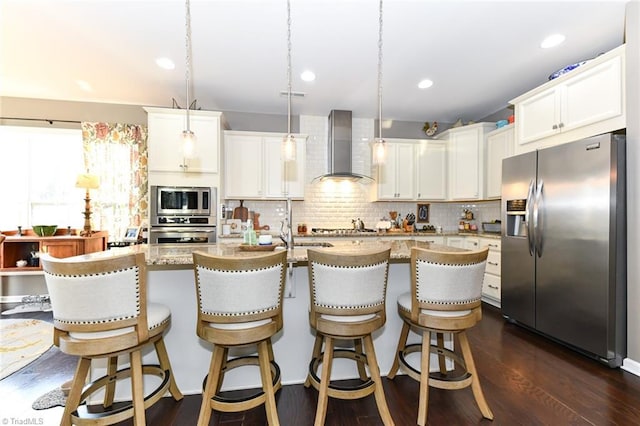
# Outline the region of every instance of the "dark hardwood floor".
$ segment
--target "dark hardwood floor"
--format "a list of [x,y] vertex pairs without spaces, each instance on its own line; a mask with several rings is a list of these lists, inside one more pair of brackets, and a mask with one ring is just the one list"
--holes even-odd
[[[510,425],[640,425],[640,378],[620,369],[611,369],[544,338],[519,327],[505,322],[497,309],[486,305],[482,322],[468,333],[486,398],[495,416],[493,423],[481,418],[470,389],[458,391],[430,389],[429,425],[458,425],[481,424]],[[21,424],[10,419],[34,419],[33,424],[51,425],[58,424],[62,408],[35,411],[30,408],[34,398],[57,387],[72,376],[76,360],[61,353],[54,347],[33,363],[0,382],[0,421],[9,419],[6,424]],[[299,385],[283,386],[277,396],[278,411],[282,425],[312,425],[318,392]],[[416,424],[418,384],[404,375],[392,380],[384,379],[385,392],[391,413],[397,425]],[[330,399],[326,425],[381,425],[373,395],[361,400],[343,401]],[[190,395],[177,403],[167,397],[146,412],[148,425],[196,425],[201,395]],[[241,414],[214,414],[211,424],[229,426],[266,424],[264,410],[260,407]],[[33,318],[46,318],[47,314],[19,314]],[[131,425],[130,421],[120,425]]]

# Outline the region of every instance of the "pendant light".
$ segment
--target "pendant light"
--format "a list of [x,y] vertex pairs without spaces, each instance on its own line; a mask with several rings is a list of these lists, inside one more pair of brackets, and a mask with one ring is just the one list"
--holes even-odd
[[375,140],[373,146],[373,163],[379,165],[384,164],[386,157],[386,143],[382,136],[382,49],[383,43],[382,39],[383,29],[383,1],[380,0],[379,5],[379,28],[378,51],[378,128],[378,136]]
[[185,65],[186,97],[186,128],[182,133],[182,150],[184,159],[193,157],[195,145],[197,139],[195,134],[190,128],[190,119],[189,115],[190,105],[190,81],[191,59],[191,24],[190,1],[186,0],[185,4],[186,12],[186,16],[185,31],[186,35],[185,40],[185,48],[186,52]]
[[282,157],[283,161],[296,161],[296,141],[291,131],[291,99],[292,95],[291,70],[292,69],[291,62],[291,23],[290,0],[287,0],[287,81],[288,119],[287,135],[283,138],[282,147]]

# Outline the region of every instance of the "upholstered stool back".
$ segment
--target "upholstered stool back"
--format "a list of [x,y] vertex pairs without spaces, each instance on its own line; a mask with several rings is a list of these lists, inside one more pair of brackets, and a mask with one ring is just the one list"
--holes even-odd
[[[248,344],[264,338],[264,334],[255,334],[247,335],[246,329],[269,325],[266,330],[267,336],[273,334],[282,328],[282,306],[284,286],[286,275],[286,251],[279,251],[272,254],[246,258],[220,257],[198,252],[193,253],[198,302],[198,335],[214,343],[235,344]],[[238,340],[234,341],[234,334]]]
[[[311,312],[310,319],[312,327],[317,328],[322,332],[329,333],[340,333],[339,328],[335,328],[335,324],[329,325],[328,330],[323,327],[323,319],[335,319],[336,316],[348,317],[339,321],[350,322],[370,320],[377,316],[376,327],[383,325],[386,319],[385,305],[389,263],[389,250],[349,255],[312,250],[308,250],[309,280],[311,288]],[[346,333],[353,338],[353,328]]]
[[[94,339],[119,335],[119,339],[113,342],[107,351],[115,351],[136,345],[148,338],[146,291],[146,275],[140,266],[144,263],[144,253],[136,255],[85,262],[63,262],[45,257],[43,263],[48,290],[52,305],[55,328],[59,331],[67,331],[71,337],[78,339]],[[87,354],[89,342],[81,342],[79,353]],[[67,348],[67,353],[75,354],[71,343]],[[96,350],[105,352],[104,346]]]

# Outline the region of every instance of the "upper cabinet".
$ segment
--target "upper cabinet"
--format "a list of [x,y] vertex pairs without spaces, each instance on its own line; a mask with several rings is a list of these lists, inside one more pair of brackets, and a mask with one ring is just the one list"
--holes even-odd
[[377,183],[379,200],[411,200],[415,198],[414,186],[415,156],[415,141],[405,141],[398,139],[387,139],[387,157],[384,164],[378,166],[378,176]]
[[511,101],[515,108],[515,154],[526,152],[620,129],[626,127],[625,72],[625,44],[594,59],[574,70],[522,95]]
[[514,124],[509,125],[492,131],[487,135],[486,157],[485,192],[484,197],[488,199],[501,198],[502,170],[502,160],[513,155],[514,145]]
[[190,120],[190,128],[195,134],[197,138],[192,158],[186,159],[182,156],[181,137],[182,131],[186,129],[186,111],[181,109],[175,109],[144,107],[148,114],[148,127],[149,131],[148,144],[148,163],[149,171],[158,172],[219,173],[219,160],[222,114],[218,112],[197,110],[189,112]]
[[422,140],[415,146],[416,170],[416,200],[445,200],[447,197],[447,145],[446,141],[438,140]]
[[295,135],[297,144],[296,149],[296,161],[283,162],[281,155],[281,144],[285,134],[237,131],[225,131],[224,136],[224,150],[225,166],[223,183],[225,198],[240,199],[283,199],[288,197],[298,199],[304,198],[305,176],[306,142],[307,137],[303,135]]
[[438,137],[448,142],[448,199],[453,200],[467,200],[482,199],[484,195],[485,161],[485,152],[488,133],[496,128],[494,123],[478,123],[447,130]]

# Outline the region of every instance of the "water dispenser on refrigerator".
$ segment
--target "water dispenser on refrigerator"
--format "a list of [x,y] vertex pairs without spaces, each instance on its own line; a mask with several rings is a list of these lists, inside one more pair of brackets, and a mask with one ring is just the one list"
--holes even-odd
[[515,199],[513,200],[507,200],[506,205],[506,218],[507,222],[506,227],[506,236],[512,236],[527,237],[526,207],[527,199]]

